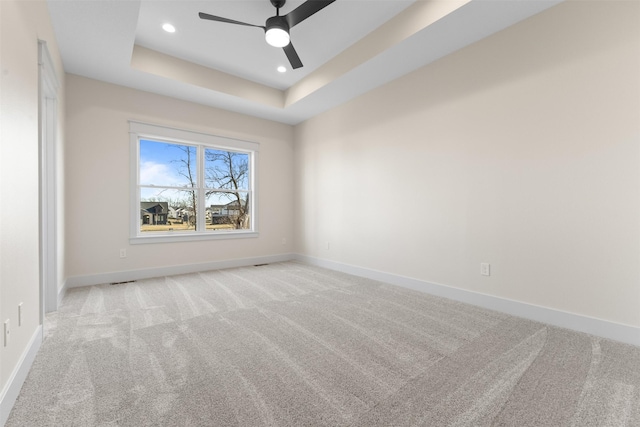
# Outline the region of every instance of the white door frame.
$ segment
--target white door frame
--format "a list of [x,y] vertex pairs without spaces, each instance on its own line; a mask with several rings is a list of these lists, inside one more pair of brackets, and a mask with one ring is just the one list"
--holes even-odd
[[59,82],[46,43],[39,40],[39,92],[40,100],[39,111],[40,127],[39,131],[40,149],[40,288],[40,323],[44,324],[45,313],[57,310],[58,300],[57,265],[57,222],[56,175],[56,151],[58,94]]

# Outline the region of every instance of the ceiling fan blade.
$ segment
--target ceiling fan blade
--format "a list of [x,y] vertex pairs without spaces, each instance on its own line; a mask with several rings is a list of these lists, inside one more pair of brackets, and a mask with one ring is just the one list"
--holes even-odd
[[200,11],[199,16],[202,19],[215,21],[227,23],[240,25],[252,27],[256,27],[264,29],[266,28],[263,26],[255,25],[242,22],[226,18],[216,16],[201,12]]
[[289,43],[289,44],[283,47],[283,49],[293,69],[296,69],[302,67],[303,65],[297,53],[292,44],[293,43]]
[[336,0],[308,0],[286,15],[285,16],[290,28],[291,28],[303,21],[335,1]]

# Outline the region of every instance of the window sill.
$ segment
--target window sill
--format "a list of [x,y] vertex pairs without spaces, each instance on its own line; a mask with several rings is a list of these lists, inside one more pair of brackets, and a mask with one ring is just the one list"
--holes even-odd
[[176,233],[166,233],[149,236],[142,236],[130,237],[129,243],[133,245],[138,244],[173,243],[180,242],[213,240],[223,240],[249,238],[257,238],[260,234],[256,231],[248,231],[244,232],[240,231],[238,232],[208,233],[180,234]]

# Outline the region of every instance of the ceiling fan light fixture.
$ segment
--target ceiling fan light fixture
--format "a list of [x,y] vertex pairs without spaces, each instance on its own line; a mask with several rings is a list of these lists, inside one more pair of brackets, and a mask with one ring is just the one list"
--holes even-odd
[[282,47],[286,46],[290,43],[289,28],[285,18],[280,16],[275,16],[268,19],[266,23],[265,39],[269,45],[276,47]]

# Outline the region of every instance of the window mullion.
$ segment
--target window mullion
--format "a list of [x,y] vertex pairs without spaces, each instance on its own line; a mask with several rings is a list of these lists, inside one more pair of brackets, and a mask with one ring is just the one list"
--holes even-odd
[[205,165],[204,156],[204,147],[201,145],[198,146],[197,155],[198,164],[197,171],[197,231],[202,232],[206,232],[206,209],[205,184],[205,173],[204,169]]

